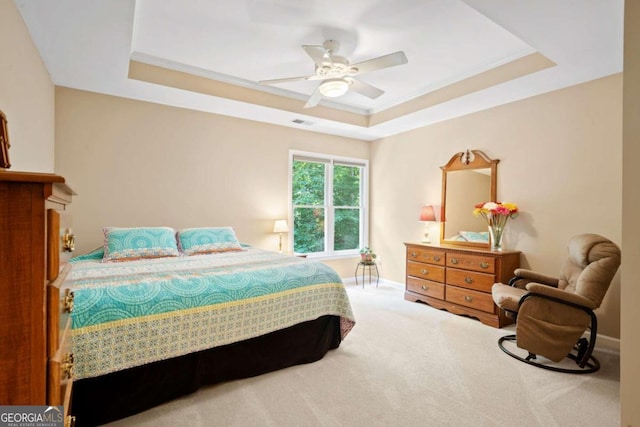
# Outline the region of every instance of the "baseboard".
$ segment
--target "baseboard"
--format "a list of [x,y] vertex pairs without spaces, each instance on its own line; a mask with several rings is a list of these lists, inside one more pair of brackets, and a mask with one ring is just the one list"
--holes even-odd
[[[605,335],[597,334],[596,341],[596,350],[603,351],[613,353],[620,354],[620,339],[610,337]],[[588,338],[590,334],[585,333],[584,337]]]
[[[379,285],[387,285],[400,289],[404,290],[405,288],[405,284],[403,283],[391,281],[383,278],[380,278],[378,284]],[[356,279],[352,276],[353,277],[341,278],[341,279],[343,283],[347,285],[356,284]],[[367,277],[366,282],[368,285],[368,279]],[[372,282],[375,281],[375,276]],[[359,284],[361,284],[360,281]]]

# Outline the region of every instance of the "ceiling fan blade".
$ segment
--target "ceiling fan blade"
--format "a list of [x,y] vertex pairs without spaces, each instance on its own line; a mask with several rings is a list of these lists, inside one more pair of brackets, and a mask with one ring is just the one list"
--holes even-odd
[[322,96],[319,90],[319,86],[318,86],[313,93],[304,106],[304,108],[309,108],[317,106],[322,98]]
[[373,71],[399,65],[406,64],[408,61],[404,52],[400,51],[394,53],[363,61],[350,66],[358,70],[354,75]]
[[325,56],[326,51],[323,46],[311,45],[302,45],[303,48],[312,59],[316,65],[321,67],[326,59]]
[[374,100],[386,92],[376,87],[356,79],[351,79],[350,89]]
[[266,80],[259,81],[258,83],[262,85],[267,85],[281,83],[296,81],[311,80],[315,80],[317,76],[300,76],[298,77],[282,78],[278,79]]

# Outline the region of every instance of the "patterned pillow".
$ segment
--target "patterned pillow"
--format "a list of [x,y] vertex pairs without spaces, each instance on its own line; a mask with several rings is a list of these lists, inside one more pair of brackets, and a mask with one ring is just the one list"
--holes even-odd
[[104,227],[104,253],[103,262],[116,261],[127,261],[145,258],[174,257],[180,255],[177,246],[175,232],[174,228],[164,227],[128,228]]
[[207,228],[189,228],[178,231],[178,239],[184,254],[189,255],[212,253],[244,250],[237,238],[233,227],[209,227]]

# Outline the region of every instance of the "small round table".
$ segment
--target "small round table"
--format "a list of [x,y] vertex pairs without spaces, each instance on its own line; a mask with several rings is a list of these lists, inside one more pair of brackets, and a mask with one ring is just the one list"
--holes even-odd
[[369,284],[371,284],[372,271],[375,271],[376,279],[376,287],[378,287],[379,281],[379,273],[377,267],[376,261],[359,261],[356,267],[355,276],[356,281],[356,285],[358,285],[358,272],[361,267],[362,269],[362,283],[363,289],[365,284],[365,273],[368,269],[369,275]]

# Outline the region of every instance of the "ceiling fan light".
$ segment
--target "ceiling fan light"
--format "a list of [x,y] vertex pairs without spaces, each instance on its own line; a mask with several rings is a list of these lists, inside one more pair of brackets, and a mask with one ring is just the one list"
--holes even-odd
[[332,98],[337,97],[344,95],[347,91],[349,87],[349,83],[344,79],[329,79],[321,83],[319,87],[319,91],[323,96]]

